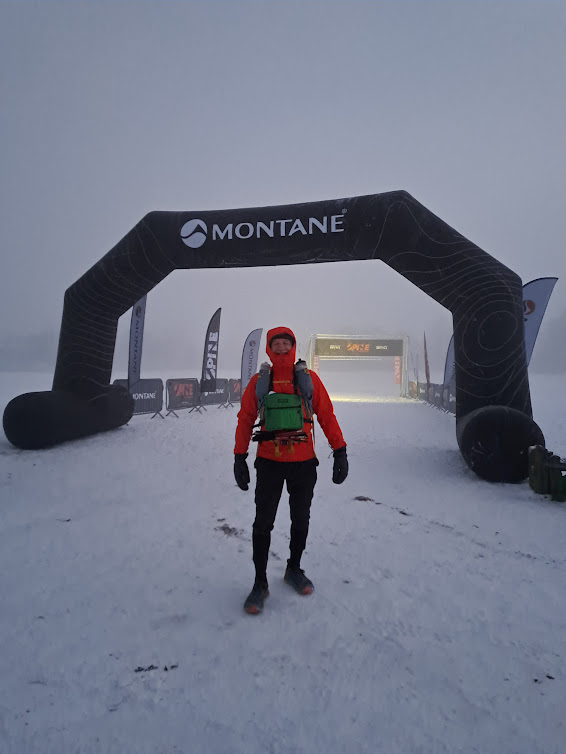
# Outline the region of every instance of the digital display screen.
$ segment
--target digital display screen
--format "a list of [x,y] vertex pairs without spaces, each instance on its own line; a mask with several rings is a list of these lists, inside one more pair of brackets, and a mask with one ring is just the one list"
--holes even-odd
[[315,354],[324,357],[356,357],[403,356],[403,340],[360,339],[316,338]]

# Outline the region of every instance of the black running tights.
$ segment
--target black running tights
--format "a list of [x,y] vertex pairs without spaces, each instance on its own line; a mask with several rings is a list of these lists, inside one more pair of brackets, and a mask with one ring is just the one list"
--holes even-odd
[[299,567],[302,554],[305,548],[309,529],[310,509],[317,477],[318,460],[314,458],[303,462],[279,462],[261,458],[257,458],[254,464],[257,472],[257,477],[255,495],[256,515],[253,527],[253,560],[256,571],[256,581],[267,582],[266,572],[271,536],[284,483],[286,482],[289,499],[291,524],[290,533],[290,555],[289,564],[294,567]]

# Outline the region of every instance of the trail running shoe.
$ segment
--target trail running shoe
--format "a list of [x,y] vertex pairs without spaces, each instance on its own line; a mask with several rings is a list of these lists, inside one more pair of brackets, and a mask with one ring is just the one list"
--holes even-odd
[[295,589],[300,595],[310,595],[314,590],[313,583],[306,577],[304,571],[299,568],[293,568],[288,565],[285,572],[284,581]]
[[264,604],[264,600],[269,596],[269,592],[267,583],[259,583],[255,582],[253,587],[244,604],[244,610],[249,614],[258,614],[262,612]]

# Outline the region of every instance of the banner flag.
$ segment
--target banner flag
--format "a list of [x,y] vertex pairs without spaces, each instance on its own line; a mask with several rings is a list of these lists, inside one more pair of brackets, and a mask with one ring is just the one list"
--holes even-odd
[[426,335],[424,332],[424,358],[425,372],[427,388],[430,384],[430,374],[428,358],[426,339]]
[[[527,367],[530,362],[535,343],[550,297],[558,278],[552,277],[534,279],[523,286],[524,339],[525,337],[526,359]],[[448,386],[453,378],[455,373],[454,344],[454,336],[451,337],[446,358],[444,377],[444,387]]]
[[551,277],[546,278],[539,278],[531,281],[523,286],[523,298],[524,330],[527,366],[529,364],[542,320],[557,278]]
[[394,356],[394,377],[396,385],[401,385],[401,356]]
[[446,388],[455,381],[455,368],[454,345],[454,337],[452,334],[449,344],[446,357],[445,365],[443,386]]
[[132,308],[132,314],[130,328],[128,371],[128,388],[130,393],[132,388],[141,378],[141,365],[144,325],[147,295],[146,293]]
[[241,393],[243,393],[252,377],[257,372],[257,367],[259,348],[262,332],[262,327],[253,331],[248,335],[243,348],[241,366]]
[[412,347],[409,351],[410,360],[413,371],[414,380],[418,383],[419,381],[419,353],[417,349],[413,350]]
[[201,384],[201,392],[216,393],[216,387],[218,356],[219,332],[220,324],[221,308],[218,308],[210,320],[207,331],[205,342],[203,358]]

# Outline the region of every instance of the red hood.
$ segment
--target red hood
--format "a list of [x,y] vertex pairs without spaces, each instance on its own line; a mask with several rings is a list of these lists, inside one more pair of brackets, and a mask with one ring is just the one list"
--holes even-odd
[[[294,334],[290,328],[281,326],[272,329],[267,332],[266,341],[266,352],[271,361],[275,369],[284,369],[293,366],[295,362],[296,346],[296,339]],[[287,354],[274,354],[269,345],[270,342],[275,335],[284,335],[290,335],[293,341],[293,346]]]

